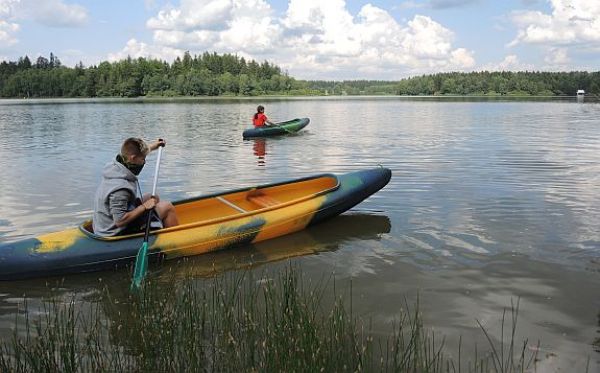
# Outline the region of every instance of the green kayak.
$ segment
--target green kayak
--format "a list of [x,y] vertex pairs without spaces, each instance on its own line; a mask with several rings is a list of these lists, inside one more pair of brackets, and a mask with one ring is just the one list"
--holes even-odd
[[243,137],[246,138],[263,137],[278,136],[297,132],[303,128],[307,126],[310,121],[309,118],[297,118],[289,121],[277,123],[273,126],[268,126],[258,127],[247,129],[243,132]]

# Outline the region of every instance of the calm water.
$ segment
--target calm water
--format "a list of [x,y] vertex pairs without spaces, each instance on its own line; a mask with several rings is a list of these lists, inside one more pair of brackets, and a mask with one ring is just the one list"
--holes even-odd
[[[528,102],[411,100],[394,98],[313,99],[133,101],[70,100],[46,101],[0,101],[0,161],[2,184],[0,192],[0,240],[12,240],[68,227],[87,219],[102,165],[114,157],[124,137],[167,138],[168,145],[163,155],[159,192],[163,198],[174,199],[326,172],[338,173],[381,165],[393,169],[391,184],[343,216],[299,233],[247,248],[195,258],[184,265],[201,277],[209,275],[214,268],[225,271],[253,261],[258,271],[283,267],[291,256],[309,277],[333,273],[342,285],[352,279],[354,312],[373,320],[375,330],[384,334],[405,303],[419,298],[426,322],[453,347],[463,335],[463,351],[486,345],[476,319],[498,336],[502,310],[520,297],[518,339],[541,340],[542,365],[555,369],[585,368],[589,356],[591,371],[600,370],[600,354],[590,345],[600,334],[600,192],[600,104],[545,101]],[[259,102],[265,105],[268,117],[276,122],[298,117],[310,117],[312,123],[298,135],[263,140],[243,141],[241,134]],[[0,334],[8,334],[25,293],[32,305],[48,294],[47,279],[0,283]],[[127,289],[128,272],[105,272],[68,278],[59,287],[66,296],[94,302],[99,281]],[[154,157],[141,175],[143,189],[150,190]]]

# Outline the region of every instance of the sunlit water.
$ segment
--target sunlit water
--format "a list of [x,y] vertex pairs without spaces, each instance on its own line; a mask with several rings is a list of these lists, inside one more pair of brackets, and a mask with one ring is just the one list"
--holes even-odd
[[[294,258],[308,277],[334,274],[342,287],[352,279],[354,313],[373,320],[374,330],[385,334],[405,302],[415,302],[417,294],[427,325],[446,337],[448,346],[456,346],[459,334],[463,336],[463,349],[487,345],[477,319],[498,337],[503,308],[520,299],[518,338],[541,342],[542,363],[554,368],[585,368],[589,357],[591,370],[600,369],[600,355],[590,344],[599,336],[600,282],[600,104],[569,101],[554,102],[413,100],[394,98],[237,99],[160,101],[96,100],[0,101],[0,162],[2,182],[0,192],[0,241],[12,240],[70,227],[90,217],[92,199],[103,164],[114,158],[124,137],[167,138],[158,189],[162,198],[177,199],[326,172],[339,173],[382,165],[394,170],[388,186],[341,217],[299,233],[247,248],[195,258],[185,265],[202,278],[216,269],[222,271],[237,268],[234,263],[256,263],[255,270],[285,266],[285,258]],[[0,333],[8,334],[24,295],[34,304],[48,293],[45,279],[0,283]],[[297,135],[246,141],[241,136],[259,102],[265,105],[270,120],[281,121],[298,117],[310,117],[310,125]],[[64,281],[61,291],[84,301],[94,301],[99,278],[115,287],[128,287],[127,271],[74,276]],[[150,190],[154,157],[150,157],[141,178],[144,189]]]

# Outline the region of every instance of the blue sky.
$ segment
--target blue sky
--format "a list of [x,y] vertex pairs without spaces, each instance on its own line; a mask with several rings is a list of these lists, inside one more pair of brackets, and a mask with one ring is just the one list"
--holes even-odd
[[0,60],[15,60],[27,54],[32,59],[55,53],[67,67],[82,61],[86,66],[106,60],[114,61],[127,56],[160,58],[170,61],[187,50],[194,54],[210,51],[235,54],[260,61],[269,60],[284,68],[294,77],[308,79],[398,79],[409,76],[446,71],[508,70],[537,70],[552,71],[579,70],[598,71],[600,58],[600,0],[374,0],[370,1],[316,0],[80,0],[0,0]]

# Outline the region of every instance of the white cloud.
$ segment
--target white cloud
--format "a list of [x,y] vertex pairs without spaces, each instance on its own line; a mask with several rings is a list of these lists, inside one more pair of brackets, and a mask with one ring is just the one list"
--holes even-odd
[[206,48],[212,45],[216,42],[216,35],[214,33],[204,30],[187,32],[175,30],[156,30],[154,33],[154,42],[158,45],[183,48],[188,49],[199,49]]
[[513,46],[521,43],[530,44],[539,44],[556,46],[565,45],[584,44],[598,47],[600,43],[600,1],[594,0],[551,0],[552,14],[546,14],[539,11],[514,11],[511,16],[513,22],[519,29],[516,37],[508,46]]
[[463,66],[466,68],[470,68],[475,65],[475,61],[473,55],[473,53],[463,48],[459,48],[451,52],[451,64],[457,66]]
[[80,5],[72,4],[67,4],[60,0],[0,0],[0,48],[16,44],[18,41],[15,35],[20,29],[19,21],[24,20],[31,19],[50,27],[78,27],[84,25],[87,21],[88,17],[86,9]]
[[122,50],[118,52],[109,54],[107,59],[112,62],[124,59],[128,57],[135,58],[143,57],[148,58],[155,58],[164,59],[168,61],[173,61],[177,56],[182,57],[184,50],[168,47],[164,47],[151,45],[141,42],[139,42],[135,39],[130,39]]
[[17,43],[18,39],[14,36],[19,30],[19,25],[17,24],[8,22],[0,19],[0,46],[10,46]]
[[17,43],[18,39],[16,38],[16,34],[20,28],[19,24],[13,22],[12,19],[13,13],[13,9],[18,0],[0,0],[0,50],[4,47],[8,47]]
[[[330,2],[292,0],[283,25],[296,25],[303,33],[289,41],[291,52],[288,63],[291,71],[298,70],[305,75],[312,74],[316,79],[324,74],[313,74],[322,71],[337,71],[339,75],[349,78],[356,77],[356,71],[362,72],[365,77],[395,79],[411,73],[430,71],[463,69],[473,64],[472,52],[464,50],[452,50],[453,33],[429,17],[417,15],[405,25],[398,23],[387,11],[369,4],[363,6],[355,18],[346,9],[344,1],[338,0]],[[315,57],[312,61],[312,65],[305,65],[304,71],[294,67],[294,58],[304,60],[311,55]],[[465,58],[455,58],[461,56]]]
[[[123,51],[113,55],[144,53],[171,53],[175,50],[190,50],[193,54],[208,50],[232,53],[258,59],[268,59],[299,77],[314,78],[370,78],[393,79],[417,72],[427,72],[445,70],[461,70],[474,66],[475,61],[471,51],[453,46],[453,32],[427,16],[417,15],[405,24],[399,23],[385,10],[369,4],[364,5],[356,15],[350,13],[344,0],[289,0],[287,11],[280,17],[274,16],[274,11],[266,0],[182,0],[180,6],[164,8],[147,21],[147,27],[153,30],[153,46],[130,41]],[[170,59],[165,55],[154,55],[159,58]]]
[[445,28],[428,17],[417,15],[408,23],[410,30],[407,34],[403,43],[409,53],[418,58],[425,58],[442,59],[449,56],[451,49],[451,43],[452,35],[451,31]]
[[566,68],[571,62],[566,48],[550,48],[544,59],[547,64],[557,69],[562,68]]
[[246,49],[252,49],[256,52],[264,52],[270,50],[274,38],[279,39],[280,27],[273,23],[271,16],[272,10],[267,2],[263,0],[182,0],[180,7],[161,10],[156,17],[150,18],[147,22],[147,27],[154,30],[154,42],[159,45],[185,49],[214,49],[224,52],[240,52]]
[[159,11],[158,15],[149,19],[146,25],[151,29],[176,30],[189,30],[197,28],[212,29],[220,29],[229,18],[232,12],[233,4],[231,0],[182,0],[180,8],[173,8]]
[[83,6],[75,4],[67,4],[61,0],[46,0],[42,1],[36,0],[21,0],[20,12],[29,17],[47,26],[54,27],[80,27],[85,25],[88,20],[87,10]]
[[479,2],[479,0],[421,0],[417,1],[413,0],[408,0],[398,4],[397,8],[401,9],[422,8],[443,9],[463,7],[470,5],[470,4]]
[[530,64],[522,63],[516,55],[512,54],[506,56],[501,62],[488,64],[481,67],[481,70],[490,71],[523,71],[527,70],[530,71],[535,70],[534,66]]
[[276,25],[272,24],[269,18],[257,20],[247,16],[245,17],[238,17],[230,22],[230,27],[221,33],[219,41],[216,45],[218,49],[230,52],[235,52],[252,51],[255,53],[264,53],[273,51],[275,45],[271,42],[275,39],[279,39],[280,28]]
[[12,15],[12,11],[15,4],[16,4],[21,0],[0,0],[0,17],[4,18],[9,17]]
[[3,18],[10,17],[12,14],[14,6],[19,3],[20,0],[0,0],[0,18]]

